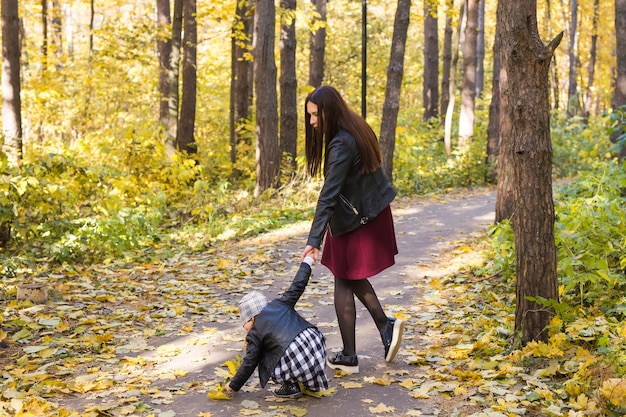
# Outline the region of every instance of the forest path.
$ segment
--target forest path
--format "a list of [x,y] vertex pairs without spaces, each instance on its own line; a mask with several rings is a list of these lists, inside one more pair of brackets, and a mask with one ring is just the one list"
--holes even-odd
[[[376,415],[395,416],[428,416],[449,415],[457,406],[440,395],[416,395],[408,389],[414,381],[429,382],[425,370],[415,365],[414,354],[442,341],[425,324],[435,318],[441,305],[429,290],[429,285],[462,270],[472,264],[476,255],[467,244],[483,234],[494,220],[495,190],[479,189],[436,198],[397,199],[392,205],[399,250],[395,265],[371,280],[388,315],[400,315],[408,321],[401,349],[392,364],[385,363],[380,337],[367,311],[357,302],[357,348],[361,370],[360,374],[339,376],[327,368],[332,395],[320,398],[305,396],[298,400],[280,401],[272,395],[273,383],[261,389],[256,373],[231,402],[207,399],[207,393],[223,380],[224,363],[243,353],[244,332],[233,308],[244,293],[252,288],[263,291],[269,298],[275,297],[287,288],[299,264],[299,256],[304,246],[309,224],[304,222],[288,229],[268,233],[226,248],[218,248],[197,256],[173,258],[163,270],[167,285],[183,282],[190,288],[215,271],[233,276],[231,280],[197,292],[205,291],[203,304],[216,306],[186,318],[172,318],[163,334],[145,338],[135,335],[117,350],[117,356],[140,358],[138,362],[149,361],[151,367],[137,365],[136,374],[127,363],[124,368],[111,369],[118,383],[116,388],[76,394],[59,400],[63,408],[80,411],[96,407],[100,410],[120,410],[123,405],[136,404],[137,397],[152,410],[121,414],[162,417],[233,416],[241,415],[326,417],[340,415],[344,417]],[[318,264],[313,266],[313,276],[296,309],[325,333],[329,353],[341,347],[332,298],[333,289],[332,276],[324,266]]]

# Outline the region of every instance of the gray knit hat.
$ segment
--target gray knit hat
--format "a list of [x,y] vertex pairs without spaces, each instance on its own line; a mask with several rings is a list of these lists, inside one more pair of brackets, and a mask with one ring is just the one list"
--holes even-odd
[[241,300],[239,304],[239,313],[243,323],[247,322],[252,318],[259,314],[268,303],[269,301],[265,295],[260,292],[256,291],[252,291],[244,296]]

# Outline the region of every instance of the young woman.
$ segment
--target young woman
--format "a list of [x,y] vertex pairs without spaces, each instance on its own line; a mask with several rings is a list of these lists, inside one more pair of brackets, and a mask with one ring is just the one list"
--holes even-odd
[[343,344],[343,350],[327,361],[330,368],[355,373],[359,371],[355,337],[356,310],[355,297],[367,308],[380,333],[384,348],[385,359],[388,363],[393,360],[400,346],[404,323],[400,320],[387,317],[368,278],[372,277],[395,263],[395,256],[398,252],[390,204],[397,193],[381,168],[382,156],[377,137],[365,120],[349,108],[337,90],[329,86],[321,86],[311,93],[305,100],[305,145],[308,170],[311,176],[315,176],[323,171],[324,183],[318,199],[314,217],[302,257],[310,256],[316,259],[324,241],[321,263],[330,269],[334,276],[334,303]]

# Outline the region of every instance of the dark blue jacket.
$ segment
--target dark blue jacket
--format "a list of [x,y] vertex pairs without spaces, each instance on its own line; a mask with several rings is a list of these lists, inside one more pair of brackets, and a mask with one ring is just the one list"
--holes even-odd
[[287,348],[304,329],[314,326],[297,313],[294,308],[305,289],[311,274],[311,267],[303,261],[289,289],[279,298],[272,300],[255,318],[253,326],[248,333],[246,339],[246,354],[241,365],[229,385],[234,391],[238,391],[246,382],[258,366],[259,379],[262,387],[266,385]]
[[374,173],[360,173],[361,162],[356,140],[348,131],[342,129],[329,143],[326,152],[324,183],[318,199],[314,217],[306,244],[320,249],[327,227],[329,227],[333,236],[341,235],[352,231],[374,218],[393,201],[397,193],[380,166]]

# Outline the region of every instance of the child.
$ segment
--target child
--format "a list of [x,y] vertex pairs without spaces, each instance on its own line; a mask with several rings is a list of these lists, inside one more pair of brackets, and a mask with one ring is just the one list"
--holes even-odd
[[311,391],[325,390],[329,387],[325,371],[326,356],[325,337],[319,330],[295,311],[294,307],[304,291],[311,274],[311,266],[315,260],[307,256],[302,263],[289,289],[279,298],[270,301],[260,292],[254,291],[244,296],[239,305],[240,316],[248,333],[246,337],[246,353],[241,365],[232,379],[225,387],[226,392],[231,395],[243,386],[257,367],[261,384],[264,388],[269,379],[282,385],[273,392],[279,398],[300,398],[302,393],[298,382]]

